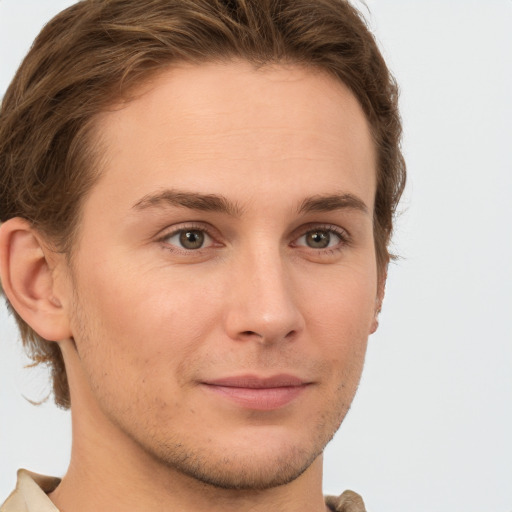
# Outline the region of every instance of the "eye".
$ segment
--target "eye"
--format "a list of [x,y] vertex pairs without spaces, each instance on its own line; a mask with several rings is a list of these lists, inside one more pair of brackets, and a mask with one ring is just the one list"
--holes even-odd
[[169,244],[187,250],[197,250],[213,244],[213,240],[205,231],[197,229],[181,229],[170,234],[162,240]]
[[308,231],[296,240],[295,245],[300,246],[305,246],[314,249],[325,249],[338,246],[340,243],[344,242],[343,236],[332,229],[321,228]]

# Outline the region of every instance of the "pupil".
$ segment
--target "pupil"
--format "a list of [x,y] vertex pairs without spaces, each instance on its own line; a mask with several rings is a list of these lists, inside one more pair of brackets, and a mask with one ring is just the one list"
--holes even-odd
[[181,233],[180,238],[180,242],[183,247],[189,249],[198,249],[203,245],[204,241],[204,233],[197,231],[186,231]]
[[316,231],[308,234],[308,245],[313,248],[325,248],[329,245],[330,241],[330,233],[323,231]]

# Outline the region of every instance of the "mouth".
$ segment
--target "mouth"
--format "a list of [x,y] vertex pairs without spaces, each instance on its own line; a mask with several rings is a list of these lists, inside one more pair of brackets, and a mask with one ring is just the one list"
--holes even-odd
[[283,374],[269,377],[260,377],[253,375],[234,376],[202,382],[202,384],[206,390],[243,408],[262,411],[278,409],[284,407],[292,402],[305,392],[312,383],[301,379],[292,375]]

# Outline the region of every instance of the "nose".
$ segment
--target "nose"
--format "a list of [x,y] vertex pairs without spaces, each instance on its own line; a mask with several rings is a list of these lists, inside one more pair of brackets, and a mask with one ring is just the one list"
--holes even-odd
[[225,316],[225,329],[230,338],[237,341],[254,340],[262,344],[272,344],[283,341],[292,341],[304,329],[304,319],[300,309],[297,304],[298,298],[293,292],[294,286],[292,276],[278,250],[268,250],[256,248],[237,260],[230,277],[227,308]]

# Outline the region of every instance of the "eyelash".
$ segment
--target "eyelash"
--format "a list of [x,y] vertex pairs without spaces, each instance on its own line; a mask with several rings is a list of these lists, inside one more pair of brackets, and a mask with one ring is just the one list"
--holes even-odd
[[[166,250],[176,253],[176,252],[189,255],[192,253],[199,255],[217,243],[220,247],[222,244],[215,241],[220,237],[212,232],[213,231],[203,224],[187,224],[173,229],[163,234],[158,240]],[[311,224],[301,228],[298,236],[293,235],[293,241],[289,244],[293,247],[302,247],[314,251],[315,254],[332,254],[337,252],[349,245],[351,241],[349,233],[338,226],[323,224]],[[188,231],[195,231],[204,233],[213,241],[211,245],[207,247],[201,247],[197,249],[191,249],[181,248],[168,242],[168,239],[179,234]],[[311,233],[324,231],[333,234],[339,238],[339,243],[332,247],[320,248],[316,249],[305,245],[298,245],[296,242],[301,238]]]
[[173,227],[173,229],[163,234],[158,240],[166,250],[190,255],[192,253],[199,255],[210,247],[203,247],[196,249],[191,249],[181,248],[166,241],[170,238],[181,233],[189,231],[195,231],[204,233],[213,240],[213,246],[218,236],[211,233],[211,229],[202,224],[187,224],[180,227]]
[[[306,226],[307,229],[301,228],[301,234],[293,239],[292,246],[308,249],[314,251],[314,254],[321,255],[326,255],[326,256],[335,254],[341,251],[345,248],[350,245],[351,240],[348,232],[339,226],[327,224],[311,224]],[[320,248],[315,249],[306,245],[298,245],[297,242],[300,238],[304,237],[311,233],[315,233],[316,232],[326,232],[335,235],[340,241],[332,247]]]

